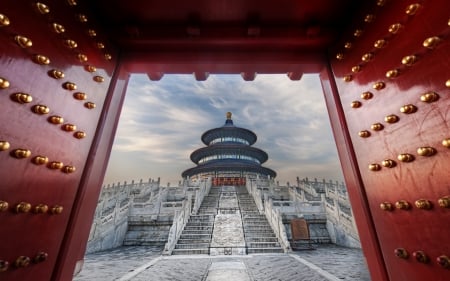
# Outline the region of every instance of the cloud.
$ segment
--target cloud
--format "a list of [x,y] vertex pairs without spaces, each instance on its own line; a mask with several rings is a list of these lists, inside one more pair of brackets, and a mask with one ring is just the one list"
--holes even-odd
[[265,150],[269,155],[269,161],[263,165],[277,171],[280,182],[292,181],[297,177],[316,177],[337,180],[342,179],[339,163],[320,84],[317,75],[306,75],[299,81],[292,81],[285,75],[258,75],[254,82],[245,81],[238,75],[212,75],[205,81],[196,81],[192,75],[166,75],[159,81],[151,81],[144,75],[133,75],[130,80],[105,180],[108,183],[132,179],[161,177],[162,181],[176,183],[180,179],[182,170],[195,166],[188,157],[194,150],[204,146],[200,139],[202,133],[209,129],[222,126],[225,120],[225,112],[232,111],[234,125],[252,130],[257,134],[258,140],[254,146]]

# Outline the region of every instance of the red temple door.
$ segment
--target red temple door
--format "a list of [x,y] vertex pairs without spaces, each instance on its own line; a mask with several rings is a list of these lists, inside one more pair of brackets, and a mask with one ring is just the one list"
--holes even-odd
[[[1,128],[0,133],[0,233],[0,280],[71,280],[76,262],[83,259],[84,250],[99,192],[115,126],[126,82],[117,76],[115,50],[106,44],[87,14],[67,1],[46,5],[33,1],[26,1],[20,5],[12,1],[2,3],[0,19],[0,107]],[[106,141],[98,143],[102,135]]]
[[[363,245],[365,252],[381,250],[381,257],[369,259],[369,268],[377,268],[380,262],[385,264],[389,280],[450,280],[450,196],[450,170],[448,166],[450,157],[450,44],[449,40],[450,28],[447,0],[433,1],[385,1],[385,6],[377,6],[363,14],[338,49],[331,60],[331,72],[322,73],[323,85],[327,96],[329,109],[348,186]],[[341,129],[348,125],[348,135]],[[342,112],[335,109],[342,106]]]

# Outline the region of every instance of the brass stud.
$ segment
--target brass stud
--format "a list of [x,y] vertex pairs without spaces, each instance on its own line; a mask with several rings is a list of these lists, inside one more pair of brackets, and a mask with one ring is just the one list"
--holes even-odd
[[367,100],[373,98],[373,94],[371,92],[365,91],[367,92],[363,92],[361,95],[361,98]]
[[22,202],[18,203],[15,207],[15,211],[18,213],[28,213],[31,209],[31,204],[26,202]]
[[416,4],[412,4],[408,6],[407,7],[405,13],[406,11],[406,14],[411,16],[416,14],[417,12],[421,7],[422,6],[418,3],[414,3]]
[[0,212],[2,212],[6,211],[9,207],[9,203],[5,201],[1,201],[0,199]]
[[421,95],[420,100],[421,98],[421,101],[429,103],[437,101],[439,99],[439,95],[437,93],[430,91],[431,92],[427,92]]
[[34,257],[33,261],[34,263],[38,263],[46,261],[48,258],[48,253],[44,252],[40,252]]
[[105,47],[106,46],[102,43],[100,42],[99,41],[96,45],[98,49],[104,49]]
[[88,22],[87,16],[83,14],[79,14],[78,16],[78,20],[82,23],[84,23]]
[[362,103],[359,101],[355,101],[351,102],[351,107],[354,108],[358,108],[362,106]]
[[97,70],[95,66],[90,65],[86,65],[84,69],[88,72],[92,72],[91,73],[96,71]]
[[40,156],[35,156],[32,161],[34,164],[38,165],[42,165],[47,164],[49,160],[48,157],[39,155]]
[[67,3],[71,6],[76,6],[77,5],[77,1],[75,0],[67,0]]
[[417,154],[421,156],[425,156],[427,157],[435,155],[437,152],[435,148],[431,147],[419,147],[417,150]]
[[10,21],[8,17],[6,15],[2,14],[0,14],[0,27],[8,26],[10,25]]
[[31,151],[27,149],[23,149],[19,148],[21,149],[16,149],[12,151],[12,155],[16,158],[20,159],[27,158],[31,156]]
[[4,260],[0,260],[0,272],[4,272],[8,270],[9,266],[9,262]]
[[428,256],[422,251],[415,251],[414,253],[413,251],[413,256],[418,262],[423,263],[428,263],[430,260]]
[[36,6],[37,10],[42,14],[46,14],[50,13],[50,10],[48,6],[42,3],[38,2],[37,1]]
[[373,22],[373,21],[375,18],[376,17],[372,14],[367,14],[364,19],[364,22],[369,23]]
[[376,4],[378,5],[376,6],[384,6],[386,2],[386,0],[378,0]]
[[373,59],[373,53],[367,53],[363,55],[361,59],[363,60],[361,61],[368,62]]
[[442,267],[446,269],[450,269],[450,259],[449,257],[445,255],[442,255],[436,258],[436,262]]
[[385,116],[384,120],[386,121],[384,122],[391,123],[389,124],[395,123],[399,121],[399,117],[396,115],[393,114]]
[[94,76],[93,79],[94,81],[100,83],[104,82],[104,77],[100,76]]
[[65,82],[64,84],[63,82],[63,87],[64,89],[72,91],[77,89],[77,87],[75,83],[71,82]]
[[424,199],[420,199],[415,201],[415,206],[420,209],[427,210],[428,210],[432,209],[432,205],[431,201]]
[[18,46],[20,46],[22,48],[28,48],[32,47],[32,41],[28,38],[23,36],[17,35],[14,38],[14,39]]
[[448,88],[450,88],[450,79],[449,79],[445,82],[445,86]]
[[10,147],[10,143],[7,141],[1,141],[0,139],[0,151],[5,151],[9,149]]
[[77,57],[80,62],[84,62],[88,61],[88,57],[86,55],[79,53],[81,54],[77,54]]
[[49,163],[48,166],[49,169],[55,169],[53,170],[63,169],[61,168],[65,165],[61,162],[57,161],[53,161]]
[[24,268],[29,266],[31,259],[29,257],[23,256],[19,256],[14,262],[14,266],[18,268]]
[[360,37],[362,35],[363,31],[361,29],[357,29],[355,30],[353,35],[356,37]]
[[399,154],[397,157],[398,160],[402,162],[411,162],[415,160],[415,157],[413,155],[406,153],[402,153],[404,154]]
[[53,23],[52,26],[53,31],[58,34],[64,33],[65,31],[64,25],[63,27],[62,25],[57,23]]
[[405,114],[409,114],[413,113],[417,111],[417,107],[411,104],[406,104],[408,105],[405,105],[400,108],[400,112],[404,113]]
[[0,89],[5,89],[9,87],[10,86],[10,82],[7,79],[0,77]]
[[37,114],[44,115],[44,114],[48,114],[50,111],[49,107],[46,107],[48,106],[37,104],[39,105],[35,105],[32,107],[32,111]]
[[379,171],[381,170],[381,166],[378,164],[374,163],[369,165],[369,170],[372,171]]
[[14,93],[10,96],[12,100],[18,103],[22,104],[26,103],[30,103],[33,99],[31,95],[24,93],[18,92],[20,93]]
[[64,78],[65,74],[61,70],[53,69],[48,72],[49,76],[56,79],[60,79]]
[[408,55],[410,56],[406,56],[402,58],[402,64],[408,66],[412,66],[416,61],[417,63],[418,58],[414,55]]
[[37,205],[33,208],[33,212],[37,214],[42,214],[47,213],[47,212],[49,208],[47,205],[43,204],[39,204]]
[[380,123],[375,123],[371,125],[371,129],[375,131],[380,131],[384,129],[384,126]]
[[69,166],[64,166],[62,169],[63,172],[66,173],[72,173],[76,171],[76,168],[73,166],[67,165]]
[[349,82],[353,80],[353,79],[352,75],[345,75],[343,78],[343,79],[345,82]]
[[403,248],[396,248],[394,251],[395,256],[402,259],[407,259],[409,256],[408,252]]
[[72,132],[76,130],[77,129],[76,125],[72,124],[64,124],[62,127],[63,130],[68,132]]
[[429,49],[433,49],[438,45],[441,40],[439,37],[435,36],[425,39],[425,41],[423,42],[423,46]]
[[381,165],[387,168],[394,168],[396,166],[396,162],[394,160],[390,159],[387,159],[383,160],[381,164],[383,164]]
[[112,58],[113,57],[109,54],[107,52],[104,56],[106,60],[111,60]]
[[64,45],[70,49],[73,49],[77,47],[78,46],[76,42],[75,41],[70,39],[66,39],[65,41],[64,39]]
[[351,70],[353,73],[357,73],[360,72],[361,68],[361,66],[359,65],[355,65],[357,66],[353,66],[351,69]]
[[381,90],[385,88],[385,83],[381,81],[379,82],[374,83],[372,87],[373,87],[373,89],[377,90]]
[[87,99],[87,94],[86,94],[82,92],[77,92],[73,94],[74,98],[78,100],[83,100]]
[[55,116],[50,116],[48,119],[49,122],[56,125],[62,124],[64,122],[64,118],[63,117],[54,115]]
[[363,130],[359,132],[358,135],[363,138],[365,138],[370,137],[371,133],[370,132],[366,130]]
[[402,210],[409,210],[411,206],[410,205],[407,201],[403,200],[400,200],[396,202],[395,205],[396,208]]
[[386,72],[385,76],[390,79],[392,79],[398,77],[399,73],[400,73],[398,69],[392,69],[394,70],[390,70]]
[[51,214],[53,214],[57,215],[62,213],[63,211],[63,207],[59,205],[57,205],[53,206],[50,210]]
[[442,145],[447,148],[450,148],[450,138],[449,138],[442,140]]
[[89,29],[88,31],[88,35],[91,37],[96,37],[97,35],[96,31],[92,29]]
[[81,139],[86,137],[86,133],[81,131],[78,131],[74,133],[74,137],[78,139]]
[[380,208],[385,211],[393,211],[394,209],[393,205],[391,204],[393,203],[388,202],[384,202],[380,204]]
[[344,58],[344,57],[343,53],[337,53],[336,55],[336,59],[341,60],[345,59]]
[[396,24],[393,24],[389,27],[388,31],[392,34],[397,34],[403,27],[403,25],[399,23],[394,23]]
[[352,47],[352,43],[351,42],[347,42],[344,44],[344,48],[347,49],[351,49]]
[[92,102],[87,102],[84,104],[86,108],[90,109],[94,109],[96,106],[96,104]]
[[445,196],[443,197],[438,199],[438,205],[442,208],[450,208],[450,196]]
[[382,39],[375,41],[374,46],[376,48],[380,48],[378,49],[385,47],[387,43],[387,41],[383,39]]
[[42,65],[49,65],[50,63],[50,59],[48,57],[41,55],[34,55],[33,60],[36,63]]

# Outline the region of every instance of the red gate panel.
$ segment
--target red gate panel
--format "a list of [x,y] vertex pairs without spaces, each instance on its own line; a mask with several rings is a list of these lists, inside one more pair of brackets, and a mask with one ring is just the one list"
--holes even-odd
[[[21,5],[11,2],[4,2],[1,9],[0,46],[0,118],[1,122],[0,139],[0,218],[2,222],[0,229],[0,280],[51,280],[57,262],[62,262],[61,257],[67,251],[65,239],[71,235],[69,226],[73,228],[73,215],[81,210],[72,208],[88,186],[86,182],[90,175],[84,175],[86,166],[93,166],[88,160],[95,149],[96,136],[103,106],[115,67],[115,52],[96,29],[94,24],[80,8],[70,5],[70,1],[48,1],[44,4],[33,1],[25,1]],[[90,206],[82,205],[81,209],[86,208],[85,219],[91,221],[97,199]],[[63,280],[71,280],[76,256],[64,266],[69,273]],[[85,237],[81,236],[71,240],[72,244],[78,241],[83,245],[79,252],[84,253]],[[99,183],[90,192],[98,195]],[[104,162],[106,153],[99,157]],[[103,178],[101,172],[95,176]]]
[[[376,6],[361,17],[334,55],[331,63],[351,142],[362,182],[360,196],[366,196],[369,210],[354,209],[358,216],[367,211],[374,224],[376,244],[380,246],[383,258],[390,280],[449,280],[449,269],[450,245],[448,241],[450,229],[447,225],[450,220],[449,198],[450,188],[448,181],[450,171],[448,167],[450,134],[448,125],[450,118],[449,104],[450,80],[450,43],[448,39],[450,28],[447,0],[434,1],[386,1],[385,6]],[[369,263],[380,262],[370,259]],[[361,197],[352,200],[365,200]],[[357,225],[363,228],[364,222]],[[347,171],[347,176],[353,172]]]

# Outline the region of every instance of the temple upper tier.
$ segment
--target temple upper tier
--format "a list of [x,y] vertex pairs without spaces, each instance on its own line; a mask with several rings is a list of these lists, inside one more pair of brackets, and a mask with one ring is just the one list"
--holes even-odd
[[242,178],[246,176],[253,178],[258,176],[271,177],[276,177],[276,172],[260,165],[264,163],[268,160],[267,152],[251,146],[256,142],[257,138],[255,133],[247,129],[236,127],[233,123],[231,112],[227,112],[225,124],[221,127],[212,129],[207,131],[201,136],[201,140],[207,146],[196,150],[191,154],[190,159],[198,166],[185,170],[182,174],[182,178],[204,178],[208,177],[219,178],[228,178],[237,177]]

